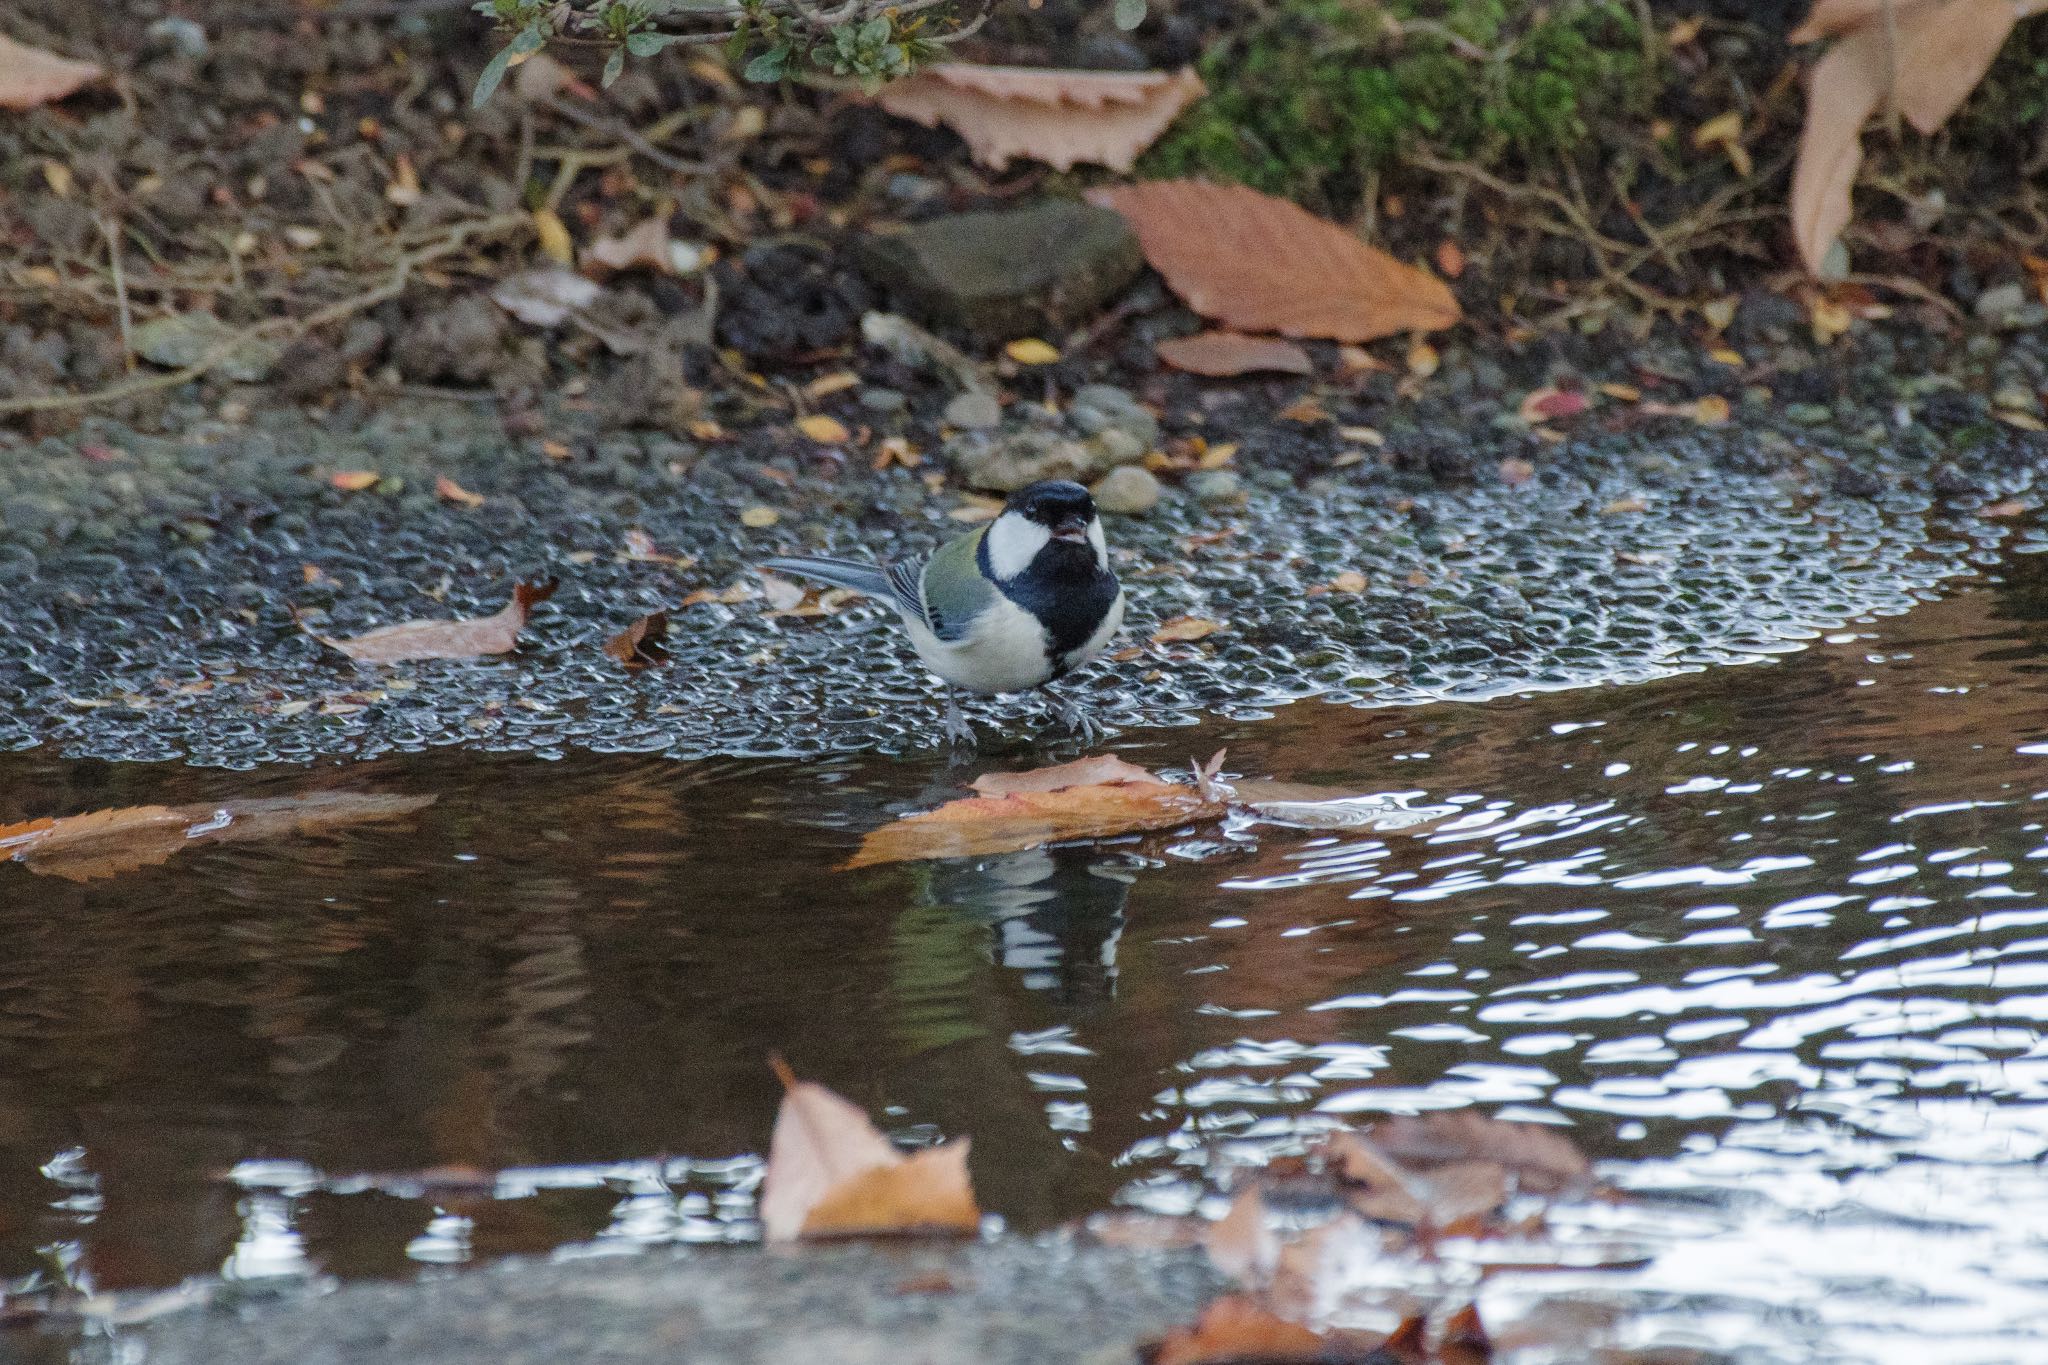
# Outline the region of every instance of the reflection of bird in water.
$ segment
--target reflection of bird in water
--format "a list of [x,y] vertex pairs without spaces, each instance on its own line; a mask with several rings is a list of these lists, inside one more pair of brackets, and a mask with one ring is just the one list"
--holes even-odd
[[999,966],[1018,972],[1024,987],[1049,993],[1063,1006],[1094,1006],[1113,998],[1117,973],[1116,950],[1133,875],[1105,862],[1094,849],[1070,848],[1031,851],[934,865],[927,886],[928,901],[987,923],[995,935],[993,954]]

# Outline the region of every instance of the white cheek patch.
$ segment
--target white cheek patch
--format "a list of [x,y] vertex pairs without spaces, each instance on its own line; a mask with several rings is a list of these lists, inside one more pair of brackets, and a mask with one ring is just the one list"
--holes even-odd
[[1051,530],[1017,513],[1005,511],[990,527],[985,542],[988,550],[990,570],[998,580],[1008,580],[1023,572],[1051,539]]
[[1087,538],[1094,550],[1098,568],[1108,568],[1108,559],[1105,536],[1100,518],[1090,520],[1086,533]]

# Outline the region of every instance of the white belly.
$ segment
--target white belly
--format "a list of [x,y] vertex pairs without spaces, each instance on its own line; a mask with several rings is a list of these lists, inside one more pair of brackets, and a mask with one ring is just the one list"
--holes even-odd
[[957,641],[942,641],[921,621],[905,616],[906,629],[923,663],[948,683],[979,693],[996,693],[1026,690],[1042,686],[1054,676],[1047,633],[1035,618],[1007,598],[999,596],[973,622],[967,635]]

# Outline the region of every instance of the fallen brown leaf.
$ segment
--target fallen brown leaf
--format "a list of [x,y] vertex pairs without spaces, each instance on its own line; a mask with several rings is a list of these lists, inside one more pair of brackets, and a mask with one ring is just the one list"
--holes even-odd
[[975,159],[1000,171],[1018,156],[1042,161],[1063,172],[1082,161],[1129,173],[1138,154],[1150,146],[1184,108],[1207,91],[1191,67],[1175,73],[1078,71],[949,63],[931,66],[884,88],[875,101],[888,112],[933,128],[943,123],[961,136]]
[[1532,391],[1522,400],[1517,413],[1524,423],[1532,425],[1545,421],[1570,417],[1585,411],[1589,404],[1586,394],[1581,391],[1544,387]]
[[331,486],[341,491],[355,492],[368,490],[376,485],[380,480],[380,475],[372,471],[351,470],[337,472],[331,475],[328,481]]
[[1261,372],[1310,374],[1314,366],[1307,352],[1293,342],[1271,337],[1256,337],[1228,331],[1208,331],[1193,336],[1163,340],[1155,347],[1160,358],[1170,366],[1187,372],[1214,377],[1228,377]]
[[110,809],[69,817],[40,819],[0,827],[0,859],[11,859],[32,872],[84,883],[164,862],[179,852],[205,844],[273,837],[401,816],[431,805],[436,797],[365,793],[329,792],[286,798],[262,798],[170,807],[155,805]]
[[666,661],[667,653],[664,643],[668,626],[667,611],[657,611],[641,618],[604,644],[604,653],[629,668],[638,668]]
[[1319,1332],[1274,1314],[1256,1299],[1245,1295],[1226,1295],[1211,1302],[1192,1326],[1173,1329],[1148,1356],[1149,1365],[1297,1365],[1387,1365],[1391,1357],[1381,1351],[1383,1338],[1349,1331]]
[[1830,47],[1816,64],[1808,81],[1806,116],[1794,170],[1790,198],[1791,226],[1801,258],[1810,274],[1821,275],[1829,253],[1852,216],[1851,192],[1862,158],[1861,135],[1863,125],[1882,103],[1889,80],[1889,42],[1881,27],[1856,29]]
[[[1217,817],[1227,810],[1227,795],[1217,790],[1162,782],[1143,770],[1126,766],[1096,768],[1097,759],[1070,763],[1041,774],[1001,774],[994,778],[998,793],[954,800],[936,809],[907,816],[870,832],[844,868],[850,869],[896,862],[1012,852],[1057,842],[1112,837]],[[1040,785],[1032,780],[1062,782],[1057,788]]]
[[1562,1131],[1545,1125],[1500,1120],[1471,1109],[1433,1111],[1419,1116],[1398,1116],[1376,1121],[1363,1132],[1377,1151],[1408,1168],[1424,1171],[1470,1160],[1493,1163],[1515,1176],[1522,1191],[1548,1195],[1591,1185],[1592,1171],[1588,1159]]
[[1225,628],[1221,622],[1192,616],[1178,616],[1161,624],[1150,636],[1151,643],[1158,644],[1199,641]]
[[539,584],[516,584],[511,602],[489,617],[463,620],[429,620],[411,621],[384,627],[354,638],[336,639],[315,634],[313,638],[361,662],[388,663],[441,658],[467,658],[504,653],[514,648],[531,608],[553,595],[559,581],[551,579]]
[[990,773],[979,776],[970,785],[979,795],[988,796],[1059,791],[1072,787],[1122,782],[1156,782],[1151,772],[1111,755],[1095,755],[1048,767],[1017,773]]
[[596,239],[580,254],[584,269],[594,267],[608,271],[621,271],[639,268],[670,274],[685,274],[705,263],[705,249],[690,243],[677,241],[670,236],[668,216],[658,214],[615,236],[603,236]]
[[464,488],[452,479],[443,475],[436,477],[435,492],[441,499],[464,506],[473,507],[481,506],[485,500],[483,496],[474,493]]
[[871,1124],[862,1110],[824,1086],[797,1080],[777,1058],[773,1064],[786,1089],[773,1129],[759,1210],[765,1239],[772,1242],[808,1237],[885,1232],[938,1231],[971,1234],[978,1229],[980,1217],[965,1166],[968,1145],[965,1139],[905,1157]]
[[62,99],[103,74],[101,67],[91,62],[75,60],[19,43],[0,34],[0,107],[25,110]]
[[1346,341],[1364,341],[1404,331],[1436,330],[1455,324],[1462,314],[1447,285],[1427,271],[1403,263],[1291,203],[1244,187],[1177,179],[1091,189],[1089,200],[1122,213],[1136,234],[1147,259],[1180,297],[1198,312],[1240,330]]

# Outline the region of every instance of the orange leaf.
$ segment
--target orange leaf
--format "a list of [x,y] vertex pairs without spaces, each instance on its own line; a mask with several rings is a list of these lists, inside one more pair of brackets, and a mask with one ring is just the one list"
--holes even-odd
[[444,475],[435,477],[435,491],[437,496],[447,501],[470,507],[481,506],[485,501],[484,497],[467,490],[453,480]]
[[[1806,19],[1788,35],[1787,42],[1798,44],[1844,35],[1867,26],[1881,26],[1887,0],[1816,0]],[[1925,8],[1936,0],[1895,0],[1894,12],[1901,21],[1911,12]]]
[[980,1218],[967,1182],[965,1141],[921,1153],[907,1161],[857,1106],[823,1086],[796,1080],[778,1060],[775,1066],[787,1089],[774,1125],[759,1212],[767,1241],[788,1241],[804,1235],[939,1228],[972,1233]]
[[2019,18],[2015,0],[1949,0],[1935,9],[1917,10],[1899,21],[1900,56],[1895,97],[1900,111],[1923,136],[1936,132],[1981,81]]
[[1063,172],[1081,161],[1125,172],[1187,105],[1207,91],[1190,67],[1177,72],[1094,72],[1015,67],[986,67],[958,63],[934,65],[885,87],[875,100],[885,111],[932,128],[945,123],[963,138],[976,160],[1000,170],[1017,156],[1043,161]]
[[985,775],[974,784],[981,795],[949,802],[934,810],[911,815],[870,832],[845,867],[854,868],[895,862],[1018,851],[1056,842],[1101,838],[1172,826],[1222,815],[1227,809],[1228,790],[1167,784],[1141,769],[1104,755],[1030,773]]
[[346,640],[314,635],[315,639],[361,662],[387,663],[440,658],[469,658],[511,651],[532,607],[550,597],[557,588],[557,579],[538,584],[516,584],[512,600],[500,611],[488,617],[462,620],[421,620],[394,624]]
[[1187,372],[1214,377],[1227,377],[1259,372],[1310,374],[1314,368],[1308,353],[1295,343],[1271,337],[1255,337],[1227,331],[1208,331],[1197,335],[1160,341],[1156,347],[1159,357],[1170,366]]
[[332,487],[342,491],[364,491],[376,485],[380,479],[380,475],[372,471],[339,471],[330,476],[329,482]]
[[1162,623],[1151,635],[1151,642],[1155,644],[1197,641],[1206,638],[1224,628],[1223,623],[1193,616],[1179,616]]
[[1178,179],[1090,190],[1089,200],[1122,213],[1138,237],[1145,256],[1175,292],[1196,311],[1239,329],[1345,341],[1365,341],[1403,331],[1437,330],[1455,324],[1461,315],[1457,302],[1441,279],[1369,246],[1336,224],[1317,218],[1292,203],[1244,188]]
[[1230,1362],[1258,1362],[1262,1365],[1326,1365],[1330,1362],[1365,1362],[1378,1339],[1368,1341],[1348,1332],[1320,1333],[1277,1316],[1246,1295],[1225,1295],[1208,1304],[1193,1327],[1176,1328],[1167,1335],[1151,1358],[1151,1365],[1225,1365]]
[[1529,392],[1519,405],[1518,414],[1523,423],[1534,425],[1542,421],[1567,417],[1583,412],[1589,404],[1584,392],[1546,387]]
[[1445,239],[1438,244],[1435,254],[1435,261],[1442,274],[1449,279],[1458,279],[1462,274],[1466,266],[1465,254],[1455,241]]
[[0,107],[24,110],[64,98],[102,74],[102,68],[96,64],[67,58],[19,43],[0,34]]

